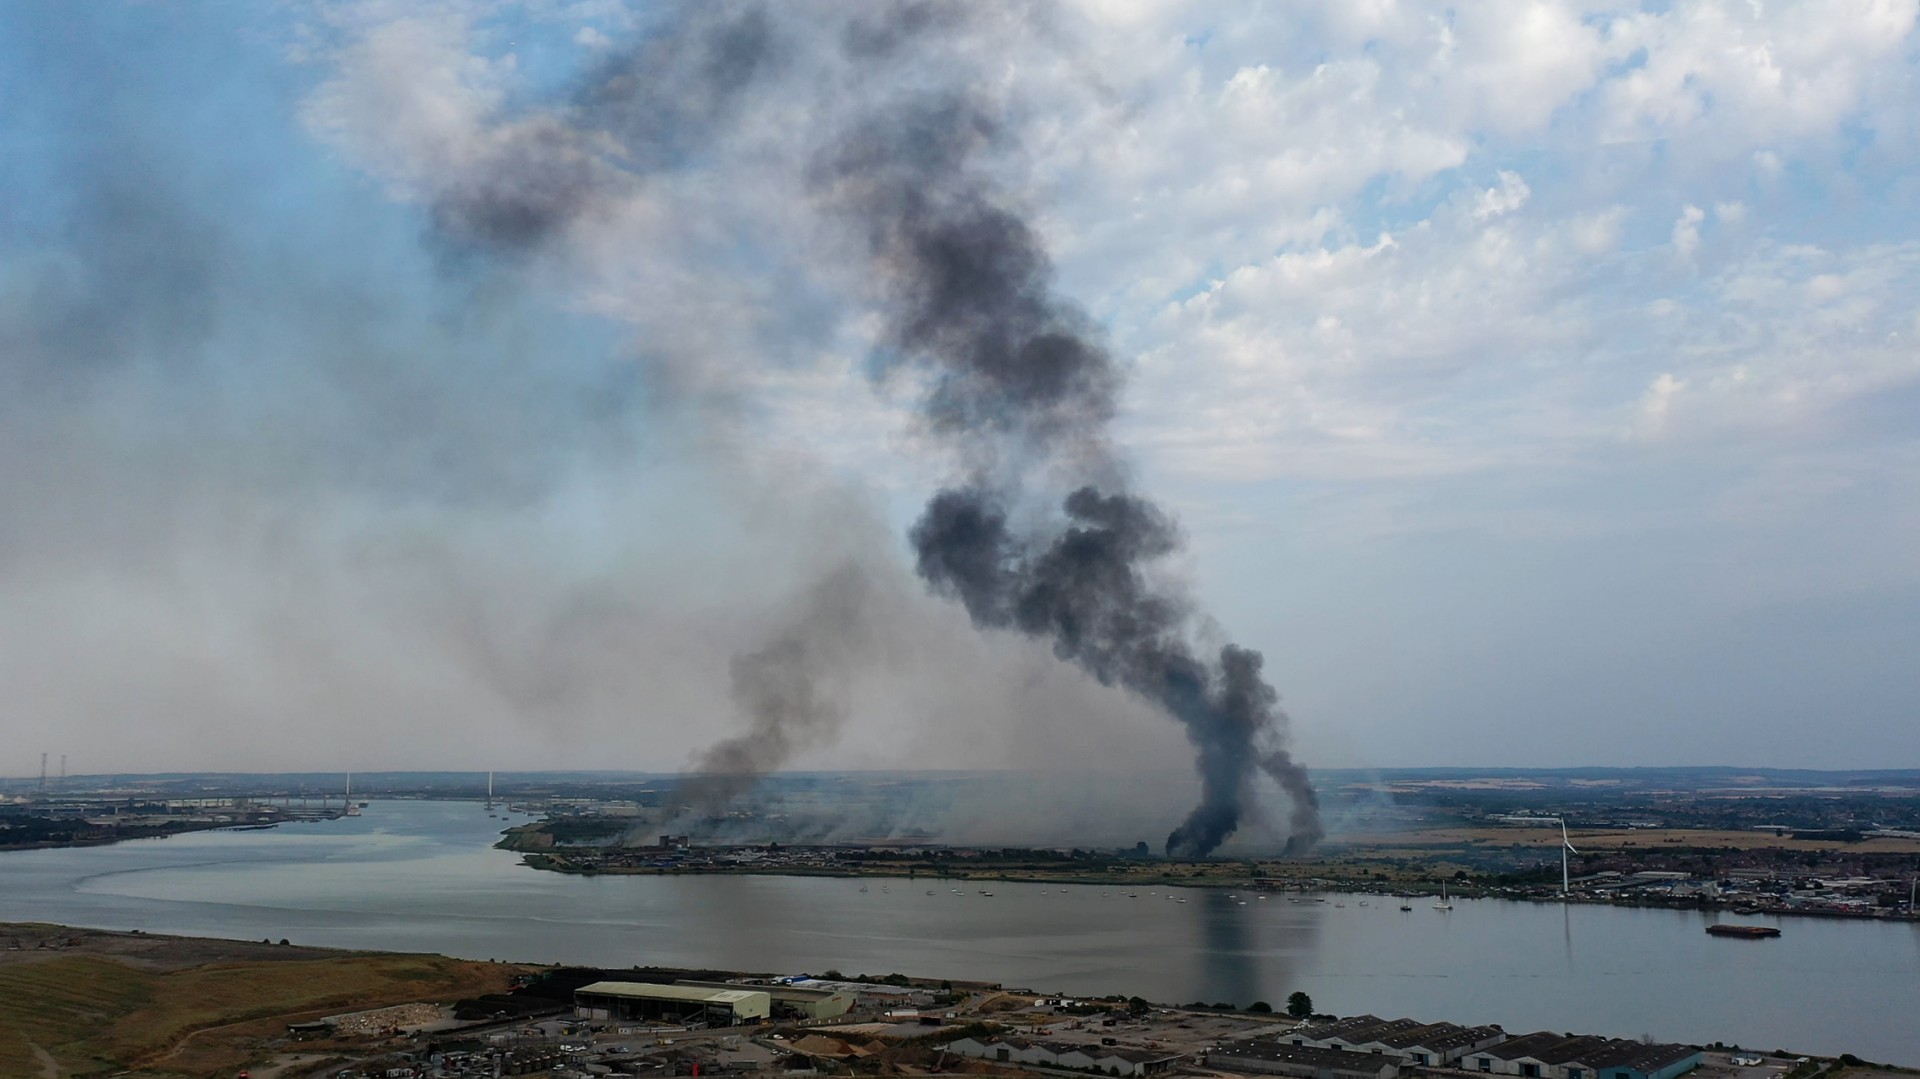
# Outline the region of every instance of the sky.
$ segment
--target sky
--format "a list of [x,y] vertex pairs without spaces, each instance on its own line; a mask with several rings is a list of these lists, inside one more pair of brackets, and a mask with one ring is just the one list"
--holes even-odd
[[[1017,633],[984,629],[915,577],[907,536],[929,494],[968,467],[967,448],[930,425],[927,377],[888,335],[886,280],[821,167],[887,100],[952,94],[985,105],[994,130],[967,169],[1042,240],[1052,285],[1126,375],[1108,437],[1115,467],[1177,519],[1186,544],[1153,572],[1192,602],[1191,633],[1261,651],[1304,762],[1323,767],[1666,765],[1914,767],[1920,746],[1920,3],[1202,3],[1096,0],[1030,5],[710,6],[702,12],[610,0],[0,4],[0,672],[7,775],[65,753],[74,772],[535,767],[678,769],[746,725],[730,679],[783,625],[809,625],[819,581],[858,566],[874,624],[825,691],[835,721],[803,733],[779,764],[807,768],[1188,767],[1181,727]],[[729,17],[766,33],[749,65],[686,29]]]

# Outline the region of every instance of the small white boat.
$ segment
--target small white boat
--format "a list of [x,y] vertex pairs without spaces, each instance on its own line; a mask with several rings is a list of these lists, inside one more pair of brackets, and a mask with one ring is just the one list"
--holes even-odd
[[1434,909],[1444,911],[1450,911],[1453,907],[1448,898],[1445,883],[1443,880],[1442,889],[1442,896],[1440,902],[1434,904]]

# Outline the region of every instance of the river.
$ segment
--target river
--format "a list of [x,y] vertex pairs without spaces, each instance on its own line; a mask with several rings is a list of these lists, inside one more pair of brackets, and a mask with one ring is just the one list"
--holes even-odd
[[1781,919],[1782,938],[1757,941],[1711,938],[1702,930],[1714,917],[1694,912],[1457,899],[1450,912],[1418,899],[1409,913],[1378,897],[1328,896],[1325,903],[1202,890],[1048,885],[955,885],[933,881],[755,876],[573,876],[529,870],[491,844],[505,823],[472,802],[376,802],[360,817],[256,831],[203,832],[109,846],[0,853],[0,918],[354,948],[439,952],[468,958],[605,965],[679,965],[782,972],[898,973],[990,981],[1070,994],[1131,993],[1171,1003],[1281,1001],[1304,989],[1322,1011],[1499,1024],[1514,1034],[1540,1029],[1814,1052],[1920,1066],[1920,924]]

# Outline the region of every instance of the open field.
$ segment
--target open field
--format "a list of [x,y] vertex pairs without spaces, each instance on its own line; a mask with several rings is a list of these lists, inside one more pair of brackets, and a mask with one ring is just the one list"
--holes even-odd
[[519,967],[419,955],[347,952],[266,944],[12,924],[0,926],[0,1075],[12,1077],[125,1074],[157,1077],[226,1075],[270,1057],[263,1040],[284,1036],[284,1024],[340,1012],[417,1001],[445,1001],[504,990]]

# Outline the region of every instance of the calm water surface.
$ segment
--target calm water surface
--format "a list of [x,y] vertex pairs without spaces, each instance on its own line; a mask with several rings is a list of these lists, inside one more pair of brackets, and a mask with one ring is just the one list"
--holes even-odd
[[575,877],[520,868],[517,855],[489,849],[503,823],[473,803],[382,802],[358,818],[250,832],[203,833],[99,847],[0,854],[0,918],[241,938],[289,938],[300,944],[439,952],[472,958],[613,965],[700,965],[785,972],[839,970],[981,979],[1076,994],[1121,992],[1174,1002],[1276,1002],[1303,988],[1323,1011],[1500,1023],[1512,1032],[1546,1029],[1859,1055],[1868,1059],[1920,1066],[1920,926],[1806,919],[1782,921],[1783,938],[1753,942],[1708,937],[1700,913],[1462,899],[1450,912],[1336,895],[1323,904],[1205,890],[1080,887],[992,884],[993,898],[934,881],[768,877]]

